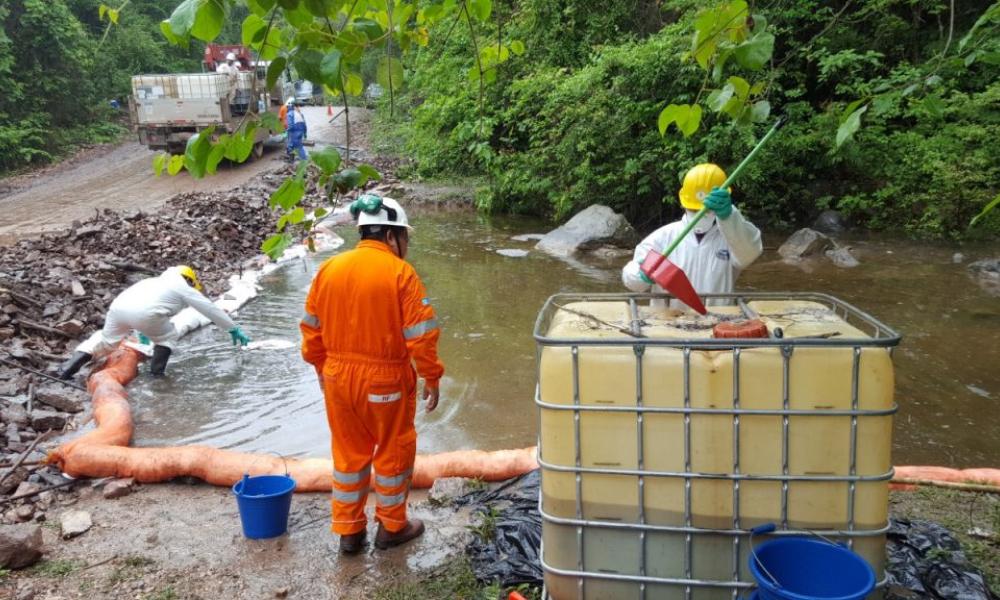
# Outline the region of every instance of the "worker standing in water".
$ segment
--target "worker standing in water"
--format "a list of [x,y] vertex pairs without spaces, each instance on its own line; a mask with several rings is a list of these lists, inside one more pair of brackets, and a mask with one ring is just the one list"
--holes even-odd
[[374,546],[380,549],[400,545],[422,535],[425,525],[418,519],[408,519],[406,505],[416,452],[415,422],[417,375],[424,378],[423,398],[427,413],[435,410],[439,399],[439,382],[445,370],[436,353],[440,332],[424,285],[406,258],[410,229],[405,211],[395,200],[367,194],[351,204],[351,213],[356,217],[361,239],[355,249],[326,260],[319,269],[309,291],[301,324],[303,358],[315,367],[324,396],[332,441],[334,472],[332,507],[332,530],[340,536],[340,553],[355,554],[365,547],[367,520],[365,506],[370,487],[376,495],[375,519],[379,524]]
[[250,340],[227,314],[201,293],[202,287],[192,267],[182,265],[168,268],[159,276],[142,280],[124,290],[111,302],[102,331],[96,332],[76,348],[74,355],[61,366],[59,373],[61,379],[68,380],[84,365],[93,359],[109,353],[134,329],[154,343],[150,371],[153,375],[163,375],[178,333],[170,319],[186,307],[192,307],[230,335],[234,345],[247,345]]
[[[726,180],[726,173],[716,164],[704,163],[691,168],[686,174],[679,195],[680,203],[686,212],[681,219],[660,228],[649,235],[636,247],[633,260],[626,264],[621,274],[624,286],[635,292],[665,292],[639,269],[650,250],[661,252],[668,247],[703,206],[711,211],[700,220],[693,230],[694,235],[686,237],[668,258],[686,274],[698,294],[732,292],[737,278],[741,271],[757,259],[762,252],[761,234],[758,228],[748,221],[732,203],[730,190],[717,188]],[[708,299],[707,305],[726,303],[720,299]],[[670,305],[677,307],[683,306],[675,300]]]

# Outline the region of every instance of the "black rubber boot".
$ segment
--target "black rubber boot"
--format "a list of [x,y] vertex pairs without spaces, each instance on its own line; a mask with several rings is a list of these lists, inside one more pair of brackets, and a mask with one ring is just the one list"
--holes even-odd
[[61,365],[58,375],[61,380],[69,380],[78,372],[80,368],[89,362],[93,358],[91,354],[79,351],[76,351],[68,360]]
[[155,376],[164,376],[166,366],[172,351],[171,348],[160,345],[154,345],[152,358],[150,362],[150,373]]

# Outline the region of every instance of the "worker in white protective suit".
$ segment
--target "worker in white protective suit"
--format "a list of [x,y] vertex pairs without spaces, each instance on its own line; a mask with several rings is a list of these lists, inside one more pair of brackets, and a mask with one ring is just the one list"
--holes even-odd
[[215,72],[234,76],[240,71],[239,66],[236,62],[236,57],[234,53],[230,52],[226,54],[226,61],[218,64]]
[[[668,258],[684,272],[698,294],[733,292],[735,281],[741,272],[762,254],[762,241],[759,229],[743,217],[739,210],[732,205],[730,190],[717,188],[726,180],[726,173],[716,164],[704,163],[695,166],[686,173],[679,195],[681,205],[686,211],[680,220],[661,227],[642,240],[636,248],[633,259],[623,267],[622,279],[625,286],[635,292],[665,292],[640,270],[640,266],[651,249],[661,252],[667,248],[685,228],[695,214],[705,206],[710,210]],[[706,305],[726,304],[725,299],[707,299]],[[672,299],[670,307],[681,308],[684,304]],[[654,301],[653,305],[664,306],[663,301]]]
[[111,303],[102,330],[95,333],[77,347],[72,357],[63,364],[59,372],[60,379],[69,379],[84,365],[95,357],[107,354],[134,330],[154,343],[150,369],[152,375],[163,375],[178,333],[171,318],[186,307],[192,307],[230,335],[234,345],[247,345],[250,340],[225,311],[201,293],[202,287],[193,269],[188,266],[169,267],[159,276],[137,282],[120,293]]

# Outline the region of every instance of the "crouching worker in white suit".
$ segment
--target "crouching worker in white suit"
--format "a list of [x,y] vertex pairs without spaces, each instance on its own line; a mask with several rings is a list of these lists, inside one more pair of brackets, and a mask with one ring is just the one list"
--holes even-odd
[[[724,171],[715,164],[706,163],[697,165],[688,171],[679,194],[680,202],[686,212],[680,220],[661,227],[641,241],[635,251],[634,258],[623,268],[622,277],[625,286],[635,292],[665,292],[640,270],[640,266],[651,249],[662,253],[685,228],[695,214],[705,205],[710,210],[672,253],[668,259],[682,269],[698,294],[732,292],[737,278],[741,271],[758,258],[762,252],[761,234],[757,227],[744,218],[738,209],[733,206],[729,190],[717,188],[727,179]],[[725,299],[709,299],[705,305],[726,304]],[[670,307],[679,308],[684,305],[673,299]],[[654,305],[664,306],[662,301],[653,301]]]
[[134,329],[154,343],[150,372],[155,375],[163,375],[175,341],[179,335],[170,319],[189,305],[231,335],[233,345],[247,345],[250,340],[227,314],[201,293],[202,287],[193,269],[187,266],[168,267],[160,276],[139,281],[123,291],[112,301],[102,330],[94,333],[84,342],[77,347],[72,357],[61,366],[58,377],[65,380],[71,378],[81,367],[94,358],[108,354]]

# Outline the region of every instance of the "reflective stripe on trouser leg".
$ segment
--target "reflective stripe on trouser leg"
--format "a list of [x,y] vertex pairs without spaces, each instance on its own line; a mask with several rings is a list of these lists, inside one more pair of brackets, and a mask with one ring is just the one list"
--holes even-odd
[[406,506],[412,473],[412,468],[399,474],[393,475],[382,475],[376,471],[375,478],[376,517],[389,531],[398,531],[406,525]]
[[369,491],[370,477],[370,464],[357,471],[341,471],[334,468],[334,482],[331,495],[332,529],[341,535],[355,533],[363,529],[367,521],[364,510]]

